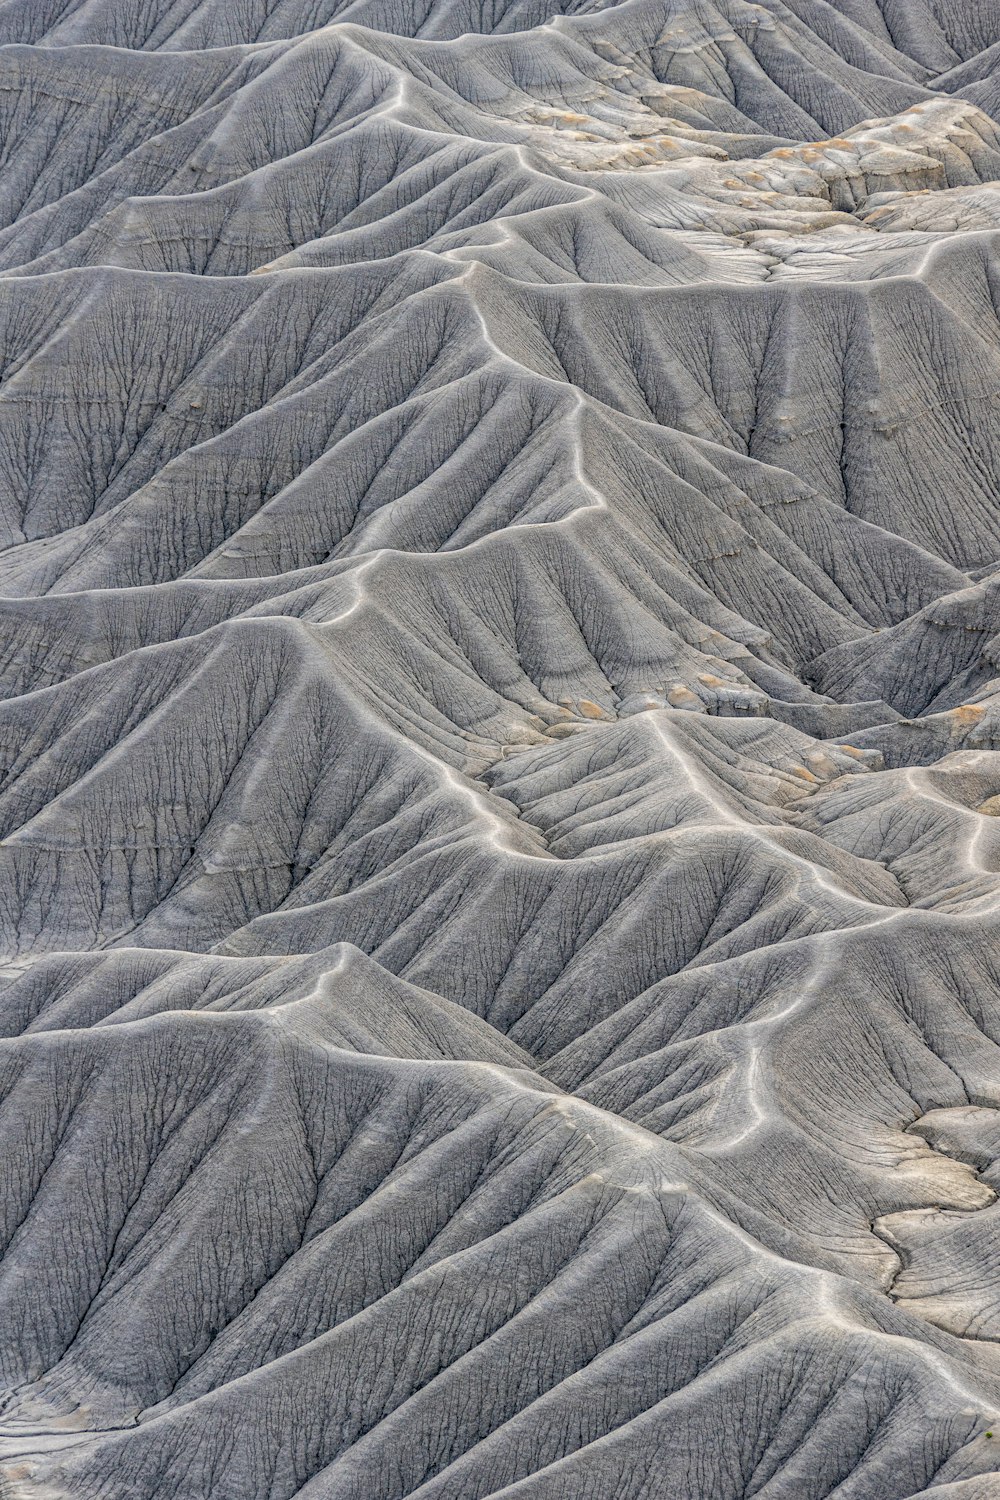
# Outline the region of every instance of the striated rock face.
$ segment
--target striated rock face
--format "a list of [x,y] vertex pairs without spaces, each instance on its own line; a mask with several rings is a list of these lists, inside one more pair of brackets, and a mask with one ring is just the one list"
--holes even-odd
[[995,1500],[1000,1491],[1000,6],[984,0],[0,0],[0,1500]]

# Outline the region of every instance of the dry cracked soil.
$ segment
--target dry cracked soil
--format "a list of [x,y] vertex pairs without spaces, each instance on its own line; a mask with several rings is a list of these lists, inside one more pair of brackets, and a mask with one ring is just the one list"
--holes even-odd
[[998,1500],[1000,1457],[1000,4],[986,0],[0,0],[0,1498],[49,1500]]

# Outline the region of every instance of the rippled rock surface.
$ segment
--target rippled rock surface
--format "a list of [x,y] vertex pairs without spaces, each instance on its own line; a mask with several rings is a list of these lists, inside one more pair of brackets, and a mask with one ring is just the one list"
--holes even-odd
[[1000,1484],[1000,8],[985,0],[0,0],[0,1498],[32,1500],[995,1500]]

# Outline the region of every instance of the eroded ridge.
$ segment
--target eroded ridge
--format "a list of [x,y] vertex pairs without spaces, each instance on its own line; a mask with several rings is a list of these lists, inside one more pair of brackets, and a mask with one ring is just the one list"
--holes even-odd
[[991,0],[108,0],[0,0],[0,1498],[23,1500],[988,1500],[1000,1493],[1000,595],[1000,15]]

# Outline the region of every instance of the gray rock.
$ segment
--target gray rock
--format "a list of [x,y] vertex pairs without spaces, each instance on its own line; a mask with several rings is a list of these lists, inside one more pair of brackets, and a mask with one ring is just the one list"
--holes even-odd
[[1000,594],[1000,18],[988,0],[503,0],[0,0],[0,1498],[14,1500],[983,1500],[1000,1493]]

